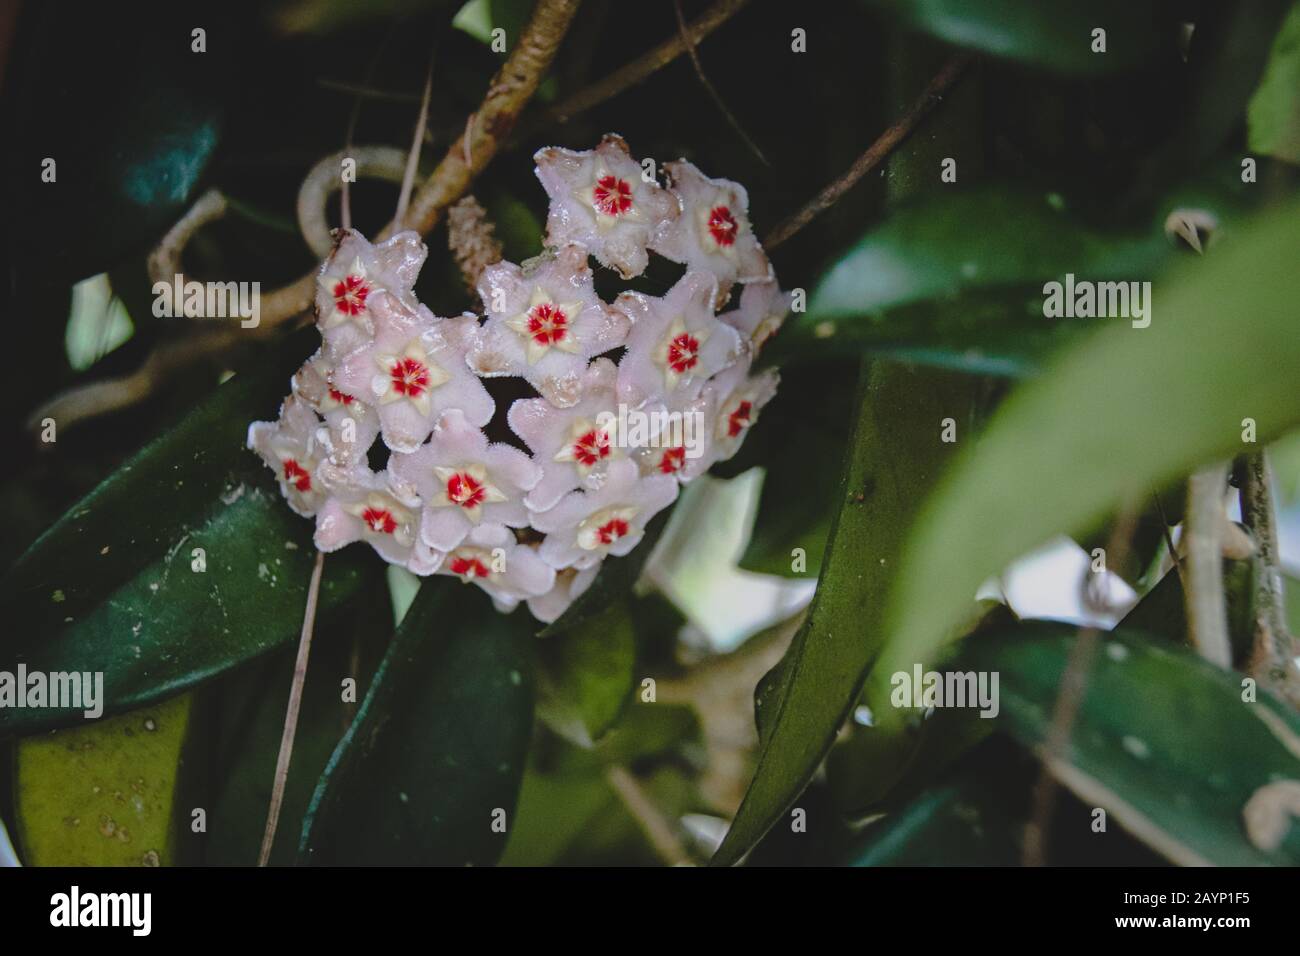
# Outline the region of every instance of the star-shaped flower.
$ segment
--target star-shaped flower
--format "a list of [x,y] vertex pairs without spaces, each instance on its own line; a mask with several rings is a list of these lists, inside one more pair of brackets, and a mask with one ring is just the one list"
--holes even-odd
[[589,365],[583,376],[581,398],[571,407],[562,409],[543,398],[516,400],[507,413],[508,424],[532,451],[541,470],[541,479],[525,499],[527,506],[534,511],[548,510],[566,493],[576,488],[597,486],[610,462],[625,456],[611,421],[616,423],[618,412],[615,388],[617,369],[609,359],[598,358]]
[[778,331],[790,312],[793,294],[789,292],[781,292],[778,283],[774,281],[746,283],[741,294],[738,308],[720,314],[719,319],[733,327],[748,340],[752,354],[757,356],[768,339]]
[[463,542],[447,554],[437,573],[458,577],[464,583],[475,583],[489,594],[498,610],[504,613],[511,612],[521,601],[549,593],[555,582],[555,571],[539,558],[534,547],[517,543],[514,535],[502,525],[482,525],[471,530]]
[[670,192],[679,199],[682,215],[649,245],[652,250],[672,260],[686,264],[688,270],[709,271],[718,277],[718,304],[725,302],[734,281],[749,282],[769,280],[773,275],[770,263],[754,235],[748,217],[748,196],[743,187],[731,181],[707,178],[692,164],[684,160],[665,164]]
[[374,246],[355,230],[344,231],[340,240],[318,276],[316,298],[318,321],[328,352],[333,356],[341,356],[361,345],[375,333],[371,313],[372,300],[378,293],[387,292],[411,310],[417,306],[412,287],[428,252],[416,232],[406,231]]
[[733,366],[708,383],[705,390],[714,405],[713,433],[714,445],[714,462],[727,460],[736,454],[749,430],[758,419],[759,413],[775,394],[780,379],[775,369],[768,369],[751,376],[748,371],[750,362],[746,361]]
[[647,181],[622,138],[608,134],[595,150],[578,152],[552,147],[535,153],[536,172],[551,199],[547,225],[547,244],[556,246],[576,242],[590,251],[603,265],[618,270],[625,279],[641,274],[648,264],[647,248],[679,215],[678,201],[655,182]]
[[524,377],[543,395],[559,405],[570,398],[591,357],[624,345],[629,325],[627,316],[606,306],[596,295],[585,249],[572,243],[520,266],[503,262],[485,269],[478,288],[488,316],[479,340],[469,355],[470,366],[484,376],[513,375]]
[[321,438],[324,454],[337,465],[344,466],[364,462],[368,451],[379,433],[379,419],[375,408],[353,395],[342,391],[333,384],[333,369],[321,350],[302,366],[292,379],[293,392],[310,405],[325,420],[326,428]]
[[421,504],[418,498],[405,492],[384,473],[375,474],[366,469],[354,469],[350,481],[334,486],[318,513],[314,540],[318,549],[328,553],[360,540],[366,541],[389,563],[405,566],[410,564],[418,538]]
[[696,396],[706,379],[736,361],[743,350],[738,334],[732,327],[718,321],[713,310],[717,282],[710,274],[688,272],[660,299],[637,293],[623,293],[614,305],[628,314],[632,322],[626,353],[619,366],[618,391],[621,400],[634,407],[651,400],[688,400]]
[[483,426],[491,419],[496,406],[481,383],[465,364],[464,351],[457,343],[464,331],[452,321],[439,319],[422,306],[415,311],[408,310],[390,296],[381,294],[368,300],[375,323],[374,341],[347,356],[334,372],[336,388],[376,404],[383,440],[392,451],[414,452],[430,433],[437,418],[446,410],[460,409],[472,425]]
[[326,497],[327,492],[318,470],[324,456],[324,450],[317,434],[321,426],[320,419],[307,403],[291,395],[282,404],[277,422],[253,422],[248,429],[247,446],[256,452],[276,475],[282,492],[291,508],[300,515],[307,517],[314,515]]
[[505,444],[490,444],[481,430],[469,423],[459,410],[450,410],[442,416],[429,442],[411,453],[394,453],[388,465],[398,483],[425,502],[421,537],[428,546],[446,552],[458,546],[474,527],[484,525],[527,527],[530,517],[523,498],[539,481],[541,472],[528,455]]
[[[632,451],[632,456],[644,475],[669,475],[685,484],[707,471],[715,461],[713,430],[716,398],[706,386],[700,395],[688,400],[680,399],[661,409],[647,413],[650,425],[649,436]],[[630,445],[638,437],[633,434],[626,439]]]
[[621,556],[630,552],[643,537],[646,523],[656,514],[675,500],[679,486],[673,478],[661,475],[642,477],[635,463],[624,458],[609,465],[605,480],[598,489],[571,492],[551,509],[533,515],[533,527],[547,535],[540,548],[540,557],[555,569],[571,567],[587,568],[599,563],[608,554]]

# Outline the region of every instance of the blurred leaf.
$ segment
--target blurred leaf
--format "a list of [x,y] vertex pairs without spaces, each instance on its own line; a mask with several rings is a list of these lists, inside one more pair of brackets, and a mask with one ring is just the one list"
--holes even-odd
[[576,598],[558,619],[542,628],[537,635],[542,638],[551,638],[594,620],[613,604],[631,593],[672,512],[671,505],[652,519],[646,526],[643,539],[630,554],[604,562],[591,586]]
[[[1094,0],[1087,4],[1046,4],[1032,0],[868,0],[869,4],[913,28],[949,43],[1061,73],[1100,73],[1131,69],[1174,57],[1176,20],[1167,5],[1151,0]],[[1093,29],[1099,27],[1106,29],[1105,53],[1092,53]]]
[[[1188,646],[1185,598],[1178,570],[1170,570],[1141,599],[1117,625],[1119,629],[1162,637],[1177,645]],[[1236,659],[1242,659],[1253,642],[1254,624],[1252,617],[1253,591],[1253,561],[1224,560],[1223,565],[1224,588],[1229,634]]]
[[[290,370],[274,360],[256,374],[236,376],[77,503],[30,547],[0,584],[0,610],[10,625],[0,637],[0,665],[25,663],[30,670],[104,672],[105,713],[116,713],[155,701],[296,638],[299,631],[314,554],[311,523],[292,513],[281,497],[272,474],[244,445],[248,422],[273,417]],[[369,555],[357,547],[328,558],[322,582],[320,611],[324,617],[355,593]],[[27,734],[80,720],[78,712],[49,709],[0,709],[0,734]],[[197,549],[202,547],[205,571],[194,571]]]
[[175,793],[189,727],[191,696],[186,694],[129,714],[18,741],[15,751],[15,807],[24,862],[35,866],[157,866],[175,863]]
[[618,602],[599,615],[568,631],[542,641],[538,656],[538,716],[557,733],[579,746],[589,747],[615,723],[633,695],[635,652],[633,623],[626,602]]
[[1119,320],[1066,353],[1043,377],[1025,384],[1007,399],[978,443],[964,446],[962,460],[927,504],[911,539],[890,604],[889,641],[876,665],[884,675],[933,659],[985,579],[1060,531],[1072,531],[1100,517],[1125,496],[1140,496],[1201,462],[1242,452],[1242,419],[1254,419],[1262,443],[1300,422],[1300,398],[1289,370],[1300,367],[1300,336],[1295,335],[1293,303],[1300,297],[1300,273],[1292,265],[1300,239],[1300,209],[1292,205],[1223,244],[1173,282],[1155,286],[1152,325],[1141,330]]
[[1292,163],[1300,163],[1300,3],[1295,3],[1291,8],[1276,37],[1261,81],[1250,101],[1248,109],[1249,148],[1253,151],[1276,157]]
[[[1254,702],[1244,702],[1240,677],[1216,668],[1192,654],[1132,632],[1114,631],[1105,636],[1092,660],[1083,701],[1074,722],[1069,746],[1052,768],[1054,775],[1083,801],[1102,808],[1127,831],[1174,862],[1184,865],[1295,865],[1300,859],[1300,827],[1291,825],[1289,837],[1275,850],[1262,849],[1247,838],[1242,810],[1261,787],[1281,779],[1300,780],[1300,718],[1265,692]],[[1039,747],[1047,736],[1054,706],[1077,633],[1074,628],[1057,624],[1027,623],[1011,631],[972,642],[956,667],[999,674],[1000,727],[1030,746]]]
[[426,580],[397,631],[358,714],[321,777],[307,813],[299,849],[300,861],[314,864],[457,865],[494,863],[505,847],[527,755],[533,715],[533,621],[523,609],[504,616],[476,588],[461,589],[448,580]]
[[882,598],[916,505],[956,445],[940,442],[941,421],[952,416],[963,431],[969,424],[979,383],[952,373],[924,372],[878,363],[865,368],[859,393],[857,418],[837,497],[839,508],[810,613],[775,672],[760,683],[754,702],[762,740],[756,772],[731,828],[713,863],[734,864],[790,806],[811,778],[854,701],[864,673],[884,641]]

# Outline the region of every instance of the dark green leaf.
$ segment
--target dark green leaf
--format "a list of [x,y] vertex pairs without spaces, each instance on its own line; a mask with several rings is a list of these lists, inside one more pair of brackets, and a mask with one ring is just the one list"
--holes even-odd
[[[1279,780],[1300,780],[1300,722],[1294,713],[1265,693],[1248,702],[1240,679],[1187,652],[1127,631],[1107,634],[1090,661],[1085,696],[1073,724],[1069,746],[1052,765],[1053,774],[1090,806],[1101,807],[1131,834],[1175,863],[1186,865],[1295,865],[1300,859],[1300,827],[1290,825],[1290,835],[1275,849],[1256,844],[1247,833],[1242,811],[1261,787]],[[999,674],[1000,726],[1028,745],[1040,746],[1048,734],[1055,702],[1077,633],[1072,627],[1031,622],[1003,635],[988,635],[969,644],[959,667]]]
[[792,804],[815,771],[855,698],[864,673],[884,641],[882,596],[918,502],[956,445],[940,441],[943,418],[953,417],[962,433],[969,427],[978,392],[977,382],[952,373],[923,372],[877,363],[864,370],[854,431],[837,498],[839,508],[812,608],[772,680],[765,680],[755,700],[763,739],[754,778],[714,863],[735,863]]
[[522,608],[508,616],[496,612],[482,593],[436,577],[425,582],[402,622],[358,714],[321,777],[304,823],[299,859],[314,864],[458,865],[494,863],[504,849],[525,764],[533,717],[533,621]]
[[589,747],[615,723],[632,697],[634,685],[635,644],[633,623],[626,602],[618,602],[597,616],[570,630],[543,640],[539,649],[538,716],[557,733],[576,744]]
[[[30,670],[103,672],[107,714],[137,707],[173,693],[294,639],[299,633],[314,553],[311,523],[293,514],[282,500],[272,474],[243,444],[249,421],[274,417],[290,371],[271,361],[269,369],[230,380],[171,430],[155,440],[74,506],[29,549],[0,584],[0,610],[11,625],[0,638],[0,662],[25,664]],[[364,566],[375,559],[356,547],[327,559],[321,589],[321,615],[328,615],[355,592]],[[0,734],[26,734],[77,721],[76,711],[7,708],[0,711]],[[200,547],[205,570],[195,570]]]

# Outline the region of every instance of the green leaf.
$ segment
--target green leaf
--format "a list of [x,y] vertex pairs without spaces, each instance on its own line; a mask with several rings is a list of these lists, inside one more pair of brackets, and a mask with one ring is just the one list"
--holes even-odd
[[1025,384],[1007,399],[978,443],[965,443],[960,463],[926,505],[909,544],[891,600],[889,642],[876,666],[886,675],[932,659],[965,612],[982,581],[1057,533],[1087,526],[1126,497],[1145,497],[1150,490],[1203,462],[1242,453],[1242,420],[1254,419],[1261,443],[1300,422],[1300,399],[1290,371],[1300,366],[1300,336],[1295,335],[1293,303],[1300,297],[1300,273],[1292,262],[1300,240],[1300,208],[1293,204],[1253,228],[1235,233],[1173,281],[1154,286],[1152,324],[1140,330],[1119,319],[1063,356],[1042,377]]
[[772,680],[765,679],[754,702],[763,739],[755,774],[727,837],[714,858],[715,865],[735,863],[791,805],[813,775],[853,702],[865,671],[883,643],[883,594],[920,497],[956,446],[939,440],[943,418],[955,418],[960,434],[968,427],[978,391],[978,382],[955,374],[875,364],[865,369],[859,394],[857,418],[837,497],[838,510],[813,605]]
[[537,635],[543,638],[550,638],[591,622],[600,616],[613,604],[631,593],[672,512],[671,506],[653,518],[646,527],[642,542],[628,555],[604,562],[591,586],[575,599],[557,620],[545,626]]
[[[1095,0],[1087,4],[1046,4],[1032,0],[869,0],[870,4],[909,26],[949,43],[1060,73],[1103,73],[1138,68],[1163,59],[1174,62],[1175,20],[1165,4],[1144,0]],[[1092,53],[1094,27],[1106,29],[1105,52]]]
[[154,866],[174,864],[176,844],[176,789],[190,724],[191,697],[187,694],[129,714],[19,741],[15,749],[15,809],[24,862],[36,866]]
[[320,779],[305,821],[299,851],[301,861],[316,864],[454,865],[494,863],[504,849],[525,765],[533,718],[533,621],[522,608],[509,616],[498,613],[478,589],[459,589],[450,580],[426,580],[398,629],[359,712]]
[[[1074,721],[1069,746],[1052,766],[1053,774],[1087,804],[1101,807],[1128,832],[1175,863],[1186,865],[1294,865],[1300,861],[1300,827],[1292,823],[1289,836],[1274,850],[1256,846],[1245,830],[1242,810],[1261,787],[1278,780],[1300,780],[1300,718],[1267,694],[1246,703],[1239,677],[1222,671],[1190,653],[1131,632],[1108,633],[1091,660],[1084,698]],[[969,645],[958,666],[999,674],[1000,727],[1030,746],[1039,747],[1048,734],[1055,703],[1077,634],[1074,627],[1033,622],[1001,635],[987,635]]]
[[589,747],[615,723],[632,697],[634,686],[635,643],[633,622],[625,602],[619,602],[585,623],[566,632],[543,640],[539,652],[538,695],[537,714],[557,734],[580,746]]
[[1249,148],[1253,151],[1300,164],[1300,3],[1293,5],[1275,39],[1263,77],[1248,106],[1248,128]]
[[[807,312],[795,315],[767,348],[772,362],[858,350],[968,371],[1015,376],[1036,372],[1043,357],[1080,331],[1081,320],[1044,318],[1042,283],[1073,273],[1078,278],[1145,278],[1174,251],[1158,228],[1123,234],[1104,233],[1081,226],[1058,194],[990,187],[975,191],[923,198],[904,206],[868,234],[836,263],[813,290]],[[1014,228],[990,229],[989,223],[1014,223]]]
[[[0,584],[0,611],[10,625],[0,637],[0,661],[26,664],[29,670],[103,672],[106,714],[144,706],[294,639],[299,632],[314,554],[311,523],[292,513],[281,497],[272,474],[243,444],[249,421],[274,417],[291,368],[272,361],[264,372],[234,377],[169,431],[151,443],[74,506],[33,544]],[[320,612],[325,617],[355,593],[370,556],[355,548],[327,559],[322,582]],[[77,710],[0,708],[0,735],[26,734],[78,721]],[[200,549],[205,570],[197,571]]]

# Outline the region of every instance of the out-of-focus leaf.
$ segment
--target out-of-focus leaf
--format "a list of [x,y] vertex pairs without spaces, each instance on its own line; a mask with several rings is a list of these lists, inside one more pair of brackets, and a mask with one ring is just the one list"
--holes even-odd
[[299,848],[301,861],[314,864],[389,864],[454,865],[494,863],[504,849],[525,764],[533,716],[533,621],[522,608],[507,616],[496,612],[482,592],[444,580],[427,580],[400,625],[359,712],[322,775],[308,811]]
[[[9,625],[0,637],[0,667],[25,663],[29,670],[103,672],[106,714],[146,705],[296,638],[299,631],[314,554],[311,523],[293,514],[281,498],[272,474],[244,445],[248,422],[274,417],[291,368],[274,361],[258,373],[236,376],[171,429],[153,441],[66,513],[32,545],[0,583],[0,609]],[[321,615],[329,614],[355,592],[365,563],[375,559],[356,547],[327,559],[321,587]],[[25,734],[78,721],[77,710],[0,708],[0,735]]]
[[1300,297],[1300,273],[1292,264],[1300,239],[1300,207],[1291,204],[1252,228],[1240,231],[1175,280],[1154,286],[1152,321],[1146,329],[1115,322],[1060,358],[1045,376],[1024,385],[1006,400],[977,444],[967,445],[960,463],[925,507],[911,540],[891,600],[889,641],[876,665],[884,675],[932,660],[963,615],[982,581],[1061,530],[1070,531],[1097,519],[1126,496],[1140,496],[1201,462],[1243,452],[1243,419],[1254,419],[1262,443],[1300,422],[1300,398],[1289,371],[1300,366],[1300,336],[1295,335],[1293,303]]
[[557,733],[579,746],[590,746],[614,724],[632,697],[634,682],[635,647],[633,623],[626,602],[618,602],[596,617],[573,629],[543,641],[539,651],[538,694],[537,712],[539,717]]
[[[1284,807],[1273,807],[1283,815],[1284,841],[1274,849],[1257,844],[1248,834],[1242,811],[1262,787],[1279,780],[1300,780],[1300,721],[1290,709],[1262,691],[1255,701],[1245,701],[1240,679],[1187,652],[1128,631],[1107,633],[1090,662],[1085,695],[1075,719],[1068,745],[1050,767],[1055,776],[1085,802],[1103,809],[1128,832],[1175,863],[1186,865],[1295,865],[1300,859],[1300,827],[1292,825],[1286,837]],[[1073,627],[1030,622],[1002,635],[985,635],[969,644],[955,668],[999,674],[1000,713],[997,727],[1038,748],[1049,734],[1054,706],[1077,634]]]
[[1275,39],[1262,80],[1251,99],[1248,109],[1249,148],[1253,151],[1300,164],[1300,4],[1293,4]]
[[191,697],[187,694],[121,716],[19,741],[15,748],[17,836],[28,866],[154,866],[174,864],[176,812],[175,793],[189,726]]
[[[1098,73],[1124,70],[1147,65],[1162,58],[1174,62],[1177,21],[1166,4],[1147,0],[1095,0],[1087,4],[1045,4],[1031,0],[867,0],[871,5],[900,20],[903,24],[953,44],[1061,73]],[[1093,52],[1093,29],[1105,29],[1105,52]]]
[[883,596],[919,499],[957,445],[941,442],[942,420],[953,417],[961,434],[968,428],[977,400],[978,382],[953,373],[921,372],[882,363],[866,367],[859,393],[857,418],[837,497],[839,507],[811,611],[772,678],[763,680],[754,699],[762,741],[755,775],[725,841],[714,858],[715,864],[734,864],[792,804],[815,771],[852,704],[866,670],[883,643]]

